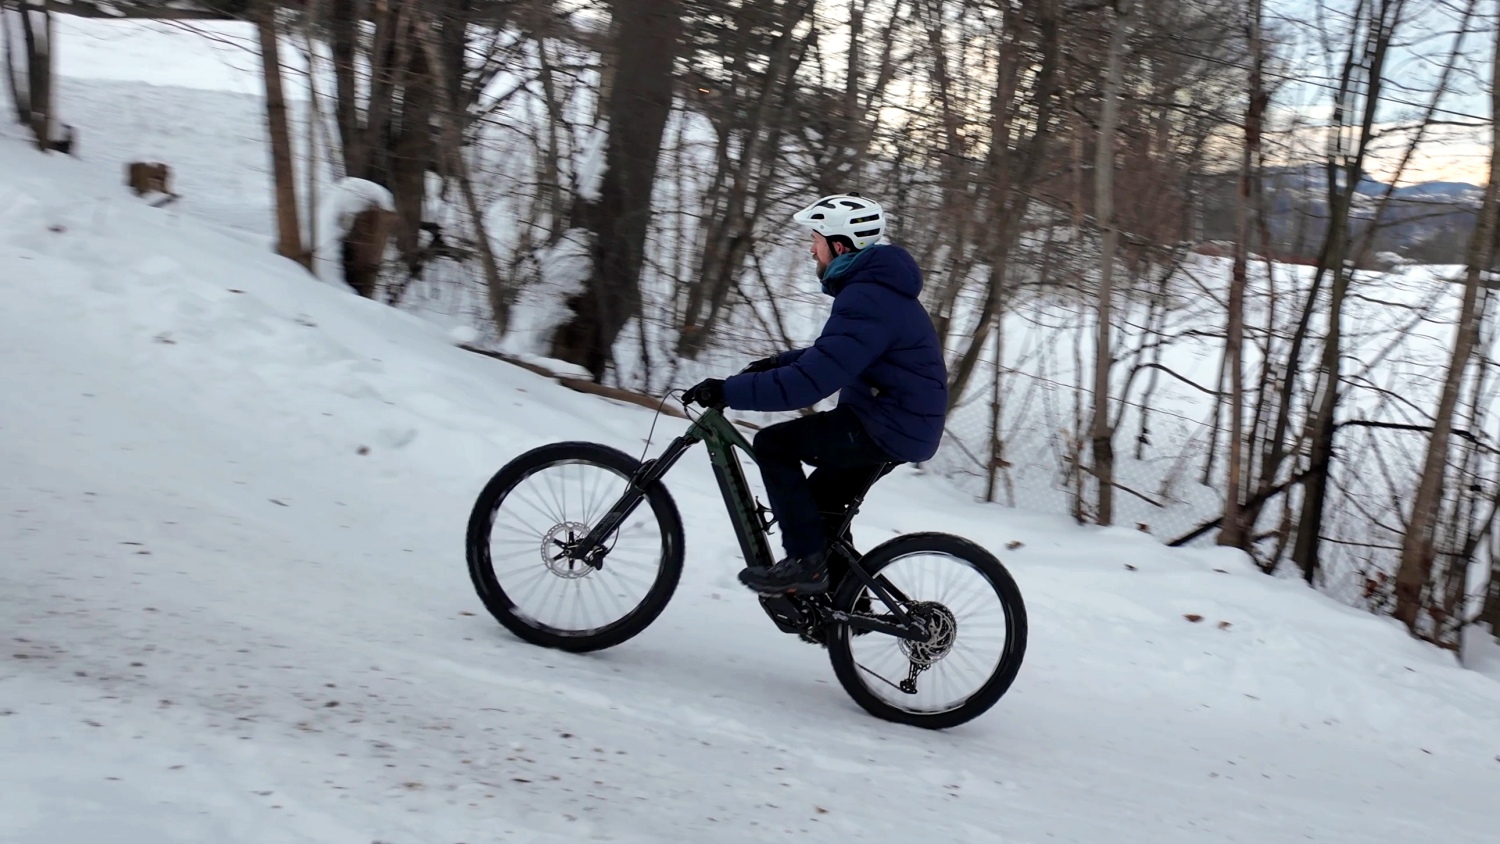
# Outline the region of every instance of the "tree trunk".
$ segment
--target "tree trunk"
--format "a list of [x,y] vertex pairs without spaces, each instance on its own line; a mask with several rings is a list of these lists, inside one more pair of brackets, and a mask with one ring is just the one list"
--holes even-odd
[[[438,36],[433,33],[433,17],[425,17],[421,22],[420,39],[428,64],[434,71],[433,80],[435,99],[439,104],[443,130],[439,151],[444,170],[457,180],[473,225],[476,245],[484,271],[493,320],[499,334],[503,336],[508,329],[511,292],[501,276],[484,220],[484,210],[479,203],[463,151],[463,132],[459,109],[467,100],[458,89],[450,87],[451,75],[445,68]],[[442,45],[462,44],[466,25],[460,17],[450,15],[444,19]]]
[[356,78],[357,33],[361,22],[357,17],[360,4],[359,0],[331,0],[329,13],[330,41],[335,74],[335,111],[340,140],[344,173],[349,176],[363,178],[362,132],[360,127]]
[[[1435,554],[1434,532],[1443,495],[1453,421],[1466,371],[1479,337],[1481,314],[1477,306],[1482,281],[1493,278],[1497,216],[1500,212],[1500,126],[1500,121],[1491,121],[1491,166],[1480,218],[1474,230],[1468,250],[1464,289],[1455,339],[1413,505],[1411,516],[1402,544],[1402,556],[1395,583],[1395,616],[1414,634],[1418,634],[1419,616],[1430,580]],[[1500,115],[1500,36],[1492,56],[1491,114]]]
[[[390,188],[392,167],[390,145],[395,131],[396,107],[410,50],[410,38],[406,37],[408,19],[413,12],[403,0],[373,0],[369,11],[374,20],[374,30],[368,59],[370,70],[368,99],[362,123],[355,129],[356,142],[345,150],[348,175],[369,180]],[[356,120],[359,112],[356,104],[355,108]]]
[[400,109],[392,124],[394,129],[390,149],[389,187],[393,194],[397,216],[394,233],[394,241],[410,279],[420,276],[424,259],[420,253],[421,224],[423,215],[427,174],[437,157],[430,117],[439,106],[434,95],[436,67],[429,61],[421,43],[419,13],[409,9],[394,36],[400,46],[397,53],[406,59],[394,69],[400,82]]
[[[1009,260],[1022,232],[1022,218],[1030,205],[1032,188],[1039,177],[1054,114],[1058,105],[1059,81],[1063,47],[1057,7],[1050,2],[1040,2],[1035,7],[1037,37],[1032,100],[1036,119],[1023,122],[1030,136],[1010,147],[1015,128],[1010,112],[1024,68],[1015,66],[1023,62],[1017,47],[1006,56],[1010,63],[998,77],[990,118],[990,148],[984,174],[990,192],[986,208],[991,239],[984,250],[990,266],[986,294],[970,341],[950,371],[949,410],[960,402],[1004,299],[1004,286]],[[1019,15],[1006,15],[1006,26],[1020,28]]]
[[321,234],[318,229],[319,185],[323,150],[332,148],[323,136],[327,127],[324,122],[322,99],[317,78],[322,69],[318,54],[314,31],[321,23],[322,0],[306,0],[302,20],[303,47],[308,63],[307,84],[309,99],[308,103],[306,185],[306,250],[310,259],[318,253]]
[[51,151],[56,123],[53,87],[54,51],[54,16],[43,0],[31,0],[23,6],[25,14],[31,93],[31,126],[39,151]]
[[1245,484],[1244,459],[1248,449],[1243,422],[1245,404],[1243,360],[1245,319],[1244,308],[1253,215],[1257,206],[1258,180],[1255,171],[1259,157],[1262,116],[1268,103],[1268,96],[1262,89],[1261,0],[1249,0],[1249,19],[1251,62],[1248,84],[1248,99],[1237,208],[1237,234],[1232,277],[1228,300],[1226,355],[1229,384],[1229,446],[1223,527],[1217,539],[1218,544],[1248,550],[1253,527],[1245,518],[1247,512],[1242,506]]
[[344,239],[341,252],[344,281],[361,296],[372,299],[377,298],[379,277],[391,226],[394,221],[394,214],[379,207],[371,207],[355,215],[347,235]]
[[54,62],[53,57],[54,21],[52,12],[42,0],[18,0],[12,9],[8,3],[0,7],[0,34],[4,40],[4,58],[9,86],[19,122],[30,130],[38,149],[45,152],[53,149],[55,119],[52,87]]
[[1345,264],[1347,246],[1348,206],[1352,198],[1340,197],[1332,205],[1345,207],[1331,213],[1325,258],[1332,266],[1331,296],[1327,317],[1329,324],[1322,351],[1308,431],[1311,444],[1308,475],[1304,483],[1304,494],[1293,551],[1293,558],[1307,583],[1314,584],[1319,565],[1323,517],[1332,458],[1333,440],[1336,428],[1335,417],[1341,380],[1341,327],[1342,311],[1348,288],[1349,271]]
[[1101,233],[1101,244],[1090,437],[1093,462],[1092,470],[1097,486],[1097,524],[1110,526],[1113,522],[1114,463],[1113,432],[1109,411],[1112,359],[1113,282],[1119,235],[1114,215],[1114,181],[1116,130],[1118,125],[1125,49],[1133,12],[1131,0],[1119,0],[1111,11],[1111,26],[1094,168],[1095,214]]
[[429,5],[441,26],[437,48],[441,58],[437,62],[443,76],[435,88],[447,103],[448,114],[454,120],[461,140],[465,135],[470,121],[468,108],[471,98],[465,88],[465,51],[468,45],[469,23],[474,17],[473,0],[429,0]]
[[[1334,130],[1330,134],[1327,164],[1328,228],[1317,274],[1332,271],[1327,334],[1324,344],[1313,408],[1308,427],[1311,451],[1293,557],[1307,583],[1314,583],[1318,571],[1324,508],[1327,496],[1341,380],[1341,319],[1351,271],[1348,258],[1350,216],[1369,146],[1376,137],[1374,121],[1381,99],[1384,63],[1406,0],[1380,0],[1371,11],[1360,40],[1352,41],[1340,81],[1333,117]],[[1356,94],[1363,87],[1363,111],[1353,152],[1345,148],[1344,133]]]
[[1492,546],[1491,553],[1491,566],[1486,594],[1477,622],[1490,625],[1492,635],[1500,642],[1500,555]]
[[[737,280],[754,245],[755,213],[776,177],[776,166],[784,159],[780,145],[788,104],[795,95],[796,74],[806,54],[807,44],[795,37],[795,29],[813,10],[813,0],[799,0],[780,9],[775,24],[780,33],[770,46],[764,73],[746,80],[748,85],[760,84],[752,105],[741,117],[742,101],[737,97],[725,103],[718,147],[718,167],[708,199],[703,229],[705,236],[696,278],[689,288],[677,354],[693,360],[707,348],[730,291],[736,287]],[[728,153],[732,139],[740,152],[737,159],[731,159]]]
[[0,36],[4,41],[4,58],[7,82],[15,108],[17,120],[20,124],[29,128],[31,124],[31,88],[28,78],[29,61],[25,37],[26,27],[24,9],[19,5],[0,1]]
[[[971,231],[974,214],[973,202],[969,192],[969,167],[966,157],[968,148],[962,132],[963,119],[956,103],[947,45],[944,39],[944,24],[939,4],[931,1],[915,5],[914,14],[922,19],[931,57],[930,80],[940,110],[944,141],[939,172],[942,200],[939,216],[951,223],[941,227],[930,256],[942,254],[943,244],[947,244],[947,264],[930,290],[931,313],[939,342],[946,349],[953,320],[953,307],[972,266]],[[923,266],[935,268],[935,262],[919,261]]]
[[267,116],[272,158],[277,228],[277,253],[307,267],[311,266],[310,257],[301,242],[296,186],[289,126],[282,84],[282,68],[279,55],[278,30],[276,22],[277,6],[269,0],[262,0],[254,6],[265,82]]
[[609,131],[600,197],[585,209],[588,227],[594,235],[592,272],[585,293],[574,301],[574,317],[560,329],[553,343],[552,356],[586,367],[598,383],[613,359],[612,346],[627,323],[639,314],[641,300],[639,282],[644,263],[646,238],[651,218],[651,201],[662,137],[672,104],[674,62],[682,28],[682,0],[614,0],[611,17],[618,22],[614,77],[607,107]]

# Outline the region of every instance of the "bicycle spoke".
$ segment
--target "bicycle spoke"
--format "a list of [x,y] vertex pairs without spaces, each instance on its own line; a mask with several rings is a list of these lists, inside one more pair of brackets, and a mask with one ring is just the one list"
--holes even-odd
[[580,539],[617,502],[628,487],[628,479],[611,469],[584,461],[564,461],[534,470],[509,490],[491,516],[490,571],[517,610],[544,626],[586,634],[627,617],[654,589],[664,548],[662,541],[663,530],[649,504],[604,540],[604,565],[599,569],[567,558],[566,544]]
[[[880,680],[867,688],[877,697],[902,711],[917,713],[939,713],[962,705],[988,681],[1009,639],[1004,605],[988,580],[963,560],[933,551],[891,560],[876,576],[911,599],[904,609],[949,632],[946,639],[936,638],[914,643],[878,634],[848,638],[848,646],[862,672]],[[900,688],[910,680],[910,689]],[[871,595],[867,586],[861,593]]]

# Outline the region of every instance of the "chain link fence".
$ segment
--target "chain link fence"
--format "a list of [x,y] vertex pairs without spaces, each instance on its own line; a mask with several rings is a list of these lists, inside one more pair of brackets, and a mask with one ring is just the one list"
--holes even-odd
[[[1094,498],[1087,435],[1091,398],[1075,385],[1025,371],[1007,370],[1000,372],[998,397],[991,384],[990,395],[966,401],[949,414],[944,445],[926,468],[949,479],[977,497],[1006,505],[1057,512],[1091,523]],[[1126,402],[1116,437],[1116,524],[1141,530],[1166,542],[1183,535],[1221,512],[1221,493],[1204,482],[1206,472],[1215,471],[1209,460],[1213,436],[1210,423],[1173,410]]]
[[[1000,390],[967,401],[950,413],[943,448],[925,467],[985,501],[1073,517],[1083,523],[1093,523],[1094,479],[1087,473],[1089,393],[1076,385],[1022,371],[1006,370],[999,373]],[[1340,428],[1330,475],[1315,587],[1342,603],[1383,614],[1391,613],[1407,512],[1428,438],[1427,432],[1351,425]],[[1212,419],[1127,401],[1121,409],[1116,436],[1116,525],[1141,530],[1167,543],[1187,537],[1222,514],[1227,430],[1216,430]],[[1478,611],[1495,540],[1480,531],[1500,497],[1500,459],[1494,449],[1472,444],[1454,450],[1438,537],[1438,555],[1425,604],[1439,622],[1431,637],[1446,644],[1455,641],[1461,619]],[[1274,559],[1278,576],[1302,576],[1289,559],[1303,502],[1300,488],[1293,484],[1267,502],[1257,526],[1254,557],[1265,567]],[[1185,545],[1212,545],[1218,533],[1216,529],[1203,531]]]

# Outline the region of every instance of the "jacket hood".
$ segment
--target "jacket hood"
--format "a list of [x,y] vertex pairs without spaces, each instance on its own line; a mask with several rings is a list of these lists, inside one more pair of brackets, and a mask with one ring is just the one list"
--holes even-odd
[[824,292],[834,296],[850,283],[876,283],[906,297],[916,298],[921,291],[923,279],[914,259],[904,248],[890,244],[877,244],[857,252],[841,255],[830,264],[821,279]]

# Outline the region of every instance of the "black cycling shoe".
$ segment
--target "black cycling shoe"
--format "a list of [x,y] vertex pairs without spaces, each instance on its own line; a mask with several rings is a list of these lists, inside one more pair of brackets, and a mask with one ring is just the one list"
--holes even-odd
[[829,590],[829,576],[827,554],[826,550],[802,558],[788,557],[769,567],[748,567],[740,572],[739,578],[742,583],[754,591],[765,594],[821,594]]

